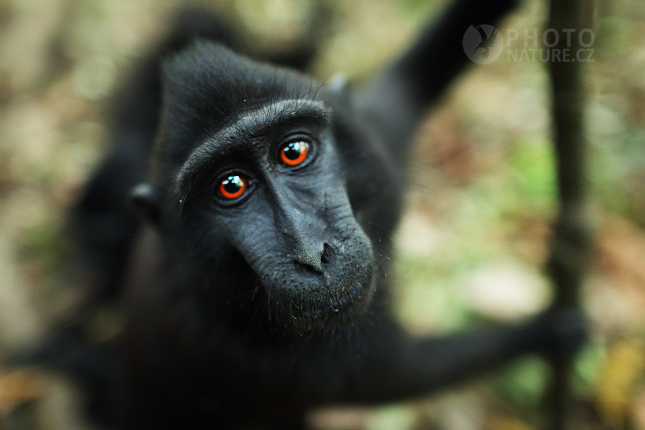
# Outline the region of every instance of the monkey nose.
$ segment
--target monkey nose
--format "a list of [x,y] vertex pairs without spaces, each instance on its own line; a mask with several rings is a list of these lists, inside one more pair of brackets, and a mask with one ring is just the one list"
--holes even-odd
[[302,249],[296,254],[294,259],[296,263],[302,266],[307,270],[316,272],[322,274],[324,270],[323,267],[323,257],[324,249],[322,249],[318,252],[311,249]]
[[315,246],[301,247],[294,257],[294,261],[299,265],[311,272],[315,272],[320,274],[324,274],[324,266],[331,262],[332,259],[333,249],[331,245],[327,243],[322,243],[321,246]]

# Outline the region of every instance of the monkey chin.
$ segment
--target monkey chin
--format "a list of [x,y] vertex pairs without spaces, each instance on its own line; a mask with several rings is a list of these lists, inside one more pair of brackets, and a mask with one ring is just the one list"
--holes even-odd
[[364,274],[361,282],[355,280],[329,292],[322,292],[316,299],[306,298],[293,298],[288,306],[276,306],[283,316],[279,321],[289,321],[282,327],[288,335],[299,337],[338,331],[355,325],[359,319],[368,309],[374,295],[376,283],[374,277],[371,273],[368,280]]

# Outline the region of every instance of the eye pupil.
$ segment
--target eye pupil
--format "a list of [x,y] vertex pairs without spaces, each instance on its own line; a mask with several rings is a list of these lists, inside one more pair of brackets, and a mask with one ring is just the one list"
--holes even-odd
[[238,176],[231,176],[224,181],[223,184],[225,190],[230,193],[235,193],[239,191],[243,184],[240,177]]
[[308,153],[309,145],[306,141],[294,141],[286,144],[282,147],[281,154],[281,159],[283,163],[289,166],[295,166],[301,164],[306,158]]
[[304,146],[303,142],[292,142],[294,143],[290,143],[285,147],[284,152],[285,156],[290,160],[297,160],[300,156],[304,148],[302,147]]
[[219,192],[221,196],[227,199],[234,199],[239,197],[244,194],[247,186],[244,178],[239,175],[231,175],[220,181]]

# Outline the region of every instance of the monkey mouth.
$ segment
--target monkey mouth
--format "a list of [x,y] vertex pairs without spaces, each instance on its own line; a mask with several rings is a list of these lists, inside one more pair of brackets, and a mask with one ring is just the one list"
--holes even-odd
[[326,332],[344,328],[355,324],[359,316],[363,314],[367,308],[371,300],[374,290],[374,282],[370,281],[365,284],[356,281],[350,290],[345,289],[346,293],[338,295],[334,297],[310,302],[308,306],[301,308],[298,315],[292,315],[292,323],[294,323],[297,331],[301,331]]
[[338,313],[349,307],[354,305],[361,301],[365,292],[365,288],[357,282],[356,285],[346,294],[328,304],[308,312],[304,312],[303,316],[306,318],[315,319],[331,314]]
[[272,285],[265,285],[265,291],[269,292],[268,301],[270,313],[274,315],[273,321],[279,323],[274,326],[287,333],[300,336],[306,333],[321,333],[348,328],[356,324],[361,316],[367,311],[376,290],[377,276],[375,272],[370,248],[362,254],[367,254],[365,264],[352,267],[339,257],[335,266],[325,267],[325,273],[296,272]]

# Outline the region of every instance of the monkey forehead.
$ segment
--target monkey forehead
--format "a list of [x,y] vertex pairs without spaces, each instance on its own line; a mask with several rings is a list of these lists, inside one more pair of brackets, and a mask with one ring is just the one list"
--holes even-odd
[[245,150],[251,153],[263,148],[267,143],[257,138],[268,134],[277,128],[299,120],[312,120],[324,123],[330,123],[332,110],[324,105],[323,101],[304,99],[290,99],[278,101],[258,109],[242,114],[230,125],[220,130],[200,144],[193,150],[178,172],[176,182],[179,187],[183,188],[189,183],[191,179],[197,177],[209,163],[234,150],[238,150],[243,143]]

